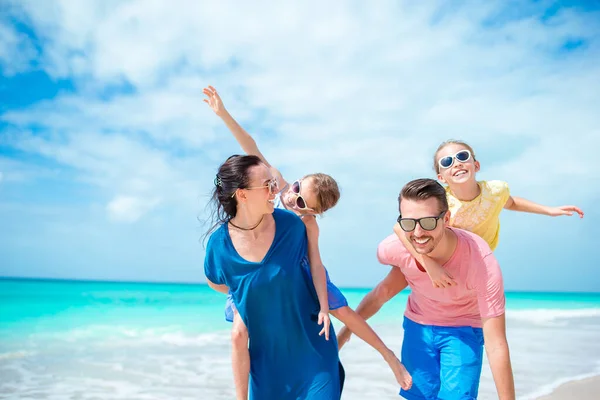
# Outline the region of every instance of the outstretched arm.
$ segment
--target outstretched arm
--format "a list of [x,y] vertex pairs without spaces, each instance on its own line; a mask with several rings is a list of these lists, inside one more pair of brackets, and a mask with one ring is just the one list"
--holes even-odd
[[578,207],[571,205],[555,207],[545,206],[520,197],[510,196],[504,206],[504,208],[509,210],[539,214],[555,217],[565,215],[570,216],[575,213],[579,214],[580,218],[583,218],[584,212]]
[[208,97],[203,101],[208,104],[211,109],[221,118],[241,147],[244,152],[249,155],[254,155],[260,158],[267,166],[271,168],[272,172],[278,180],[281,188],[285,187],[287,184],[280,172],[275,168],[270,165],[258,148],[256,142],[248,132],[237,123],[237,122],[225,108],[221,99],[215,88],[211,86],[209,86],[202,91]]
[[330,326],[328,297],[327,288],[327,281],[325,269],[322,263],[318,244],[319,234],[319,229],[315,216],[304,216],[302,219],[306,226],[308,241],[308,252],[310,267],[312,278],[317,294],[320,306],[320,310],[318,319],[318,323],[323,325],[323,329],[320,334],[325,334],[326,340],[329,340],[329,326]]

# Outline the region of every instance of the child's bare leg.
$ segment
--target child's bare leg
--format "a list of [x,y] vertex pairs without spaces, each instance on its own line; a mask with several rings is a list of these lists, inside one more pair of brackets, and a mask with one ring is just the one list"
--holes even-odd
[[398,360],[393,351],[388,348],[363,318],[348,306],[344,306],[329,312],[347,326],[341,329],[347,328],[379,352],[392,370],[397,381],[403,389],[408,390],[412,384],[412,378],[402,363]]
[[232,362],[234,382],[237,400],[248,400],[250,364],[250,359],[248,347],[248,341],[249,337],[247,329],[239,314],[235,311],[234,316],[233,325],[231,334],[232,338]]

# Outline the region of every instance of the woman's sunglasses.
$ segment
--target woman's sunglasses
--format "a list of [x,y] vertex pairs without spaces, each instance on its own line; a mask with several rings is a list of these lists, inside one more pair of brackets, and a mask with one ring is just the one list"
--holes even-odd
[[438,224],[438,220],[444,216],[447,211],[444,211],[436,217],[425,217],[418,219],[408,218],[404,218],[400,215],[397,220],[401,228],[406,232],[411,232],[415,230],[417,222],[423,230],[427,231],[431,231],[435,230]]
[[[240,188],[238,189],[249,190],[268,189],[270,195],[271,194],[275,194],[279,192],[279,188],[277,179],[270,179],[265,185],[261,186],[254,187]],[[232,195],[231,197],[233,198],[237,192],[237,189]]]
[[453,155],[451,155],[440,158],[438,162],[440,167],[444,169],[450,168],[453,164],[455,159],[463,163],[468,161],[471,157],[471,152],[468,150],[462,150]]
[[301,180],[297,180],[292,184],[291,188],[292,192],[296,195],[295,204],[295,208],[299,210],[312,210],[312,209],[308,207],[305,200],[300,193],[301,189]]

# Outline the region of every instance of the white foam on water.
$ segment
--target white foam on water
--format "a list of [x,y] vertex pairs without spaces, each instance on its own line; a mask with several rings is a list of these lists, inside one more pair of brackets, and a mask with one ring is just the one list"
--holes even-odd
[[203,346],[227,342],[230,337],[229,331],[220,331],[208,333],[195,334],[182,331],[181,327],[177,326],[172,326],[156,328],[137,328],[126,326],[91,325],[87,327],[74,329],[62,332],[44,333],[39,333],[31,336],[34,340],[43,341],[62,342],[66,342],[71,344],[82,343],[89,346],[89,343],[103,343],[115,346],[124,344],[135,345],[167,344],[181,346]]
[[508,309],[506,312],[507,319],[511,319],[539,324],[545,324],[562,320],[600,317],[600,308],[578,309],[548,309],[542,308],[540,309],[514,310]]
[[[0,356],[0,393],[27,399],[54,399],[75,398],[83,400],[108,399],[133,399],[148,400],[174,398],[185,400],[204,398],[217,400],[234,398],[234,392],[230,356],[230,335],[228,330],[208,333],[193,332],[178,325],[143,327],[120,325],[92,325],[64,331],[60,333],[31,335],[3,350]],[[564,382],[600,374],[600,343],[596,340],[600,335],[600,308],[571,310],[555,309],[520,310],[508,311],[508,336],[519,399],[529,400],[550,392]],[[387,399],[398,399],[398,387],[392,374],[380,355],[357,337],[353,337],[340,354],[347,374],[343,400],[355,400],[368,398]],[[403,338],[401,322],[393,320],[381,323],[374,322],[374,328],[388,346],[399,356]],[[480,399],[496,398],[494,383],[485,359],[480,388]]]
[[0,360],[16,359],[21,358],[27,357],[32,355],[36,353],[29,351],[14,351],[12,352],[0,353]]

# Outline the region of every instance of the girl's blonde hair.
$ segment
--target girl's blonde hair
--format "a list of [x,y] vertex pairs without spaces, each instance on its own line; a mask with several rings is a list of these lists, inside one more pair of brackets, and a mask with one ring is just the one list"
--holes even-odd
[[304,179],[312,179],[313,183],[313,189],[318,202],[317,206],[315,208],[315,212],[320,214],[334,207],[337,203],[340,197],[340,191],[337,182],[329,175],[322,173],[314,173],[304,176]]
[[440,144],[438,148],[434,154],[433,161],[433,168],[437,175],[440,173],[439,162],[438,157],[438,153],[447,146],[451,144],[461,145],[470,151],[474,161],[476,161],[476,157],[475,153],[473,149],[470,145],[463,141],[459,140],[450,139]]

